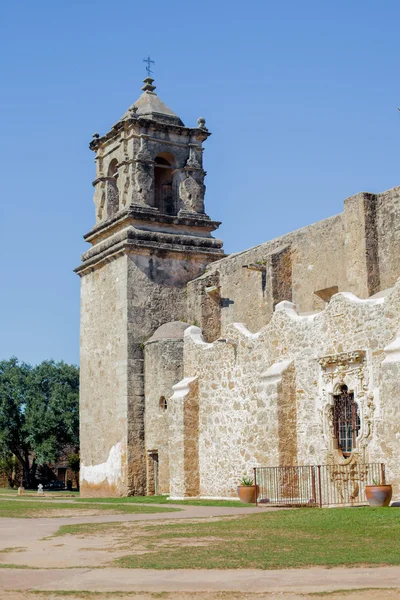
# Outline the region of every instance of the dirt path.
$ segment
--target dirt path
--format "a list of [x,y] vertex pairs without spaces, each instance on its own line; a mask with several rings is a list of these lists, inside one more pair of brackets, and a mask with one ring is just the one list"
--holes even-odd
[[[93,569],[26,570],[12,569],[2,569],[0,575],[0,590],[19,590],[62,591],[83,590],[97,592],[145,592],[157,593],[164,592],[182,593],[238,592],[247,594],[249,598],[254,594],[289,593],[293,595],[328,592],[339,590],[359,590],[363,588],[400,588],[400,567],[381,567],[377,568],[334,568],[330,569],[318,568],[261,571],[249,570],[226,570],[222,571],[184,570],[155,571],[138,569],[134,570],[113,568]],[[383,597],[384,591],[380,590],[378,598]],[[365,591],[361,597],[367,598]]]
[[59,593],[55,596],[50,592],[4,592],[1,600],[88,600],[88,598],[99,600],[157,600],[161,599],[166,600],[318,600],[318,597],[322,600],[400,600],[400,590],[380,590],[366,590],[343,592],[328,594],[297,594],[277,592],[263,593],[211,592],[198,593],[192,592],[153,593],[149,592],[117,593],[95,593],[95,597],[85,592],[73,594],[69,592],[64,595]]
[[[97,567],[107,564],[112,560],[126,554],[126,550],[120,550],[113,535],[109,535],[105,532],[98,536],[89,536],[85,538],[73,536],[58,537],[52,537],[62,525],[84,524],[91,523],[138,523],[138,527],[145,522],[161,521],[165,523],[171,520],[182,519],[187,520],[213,518],[227,516],[249,514],[263,510],[280,510],[271,508],[267,509],[247,508],[185,506],[179,506],[180,512],[140,514],[111,514],[106,513],[96,516],[88,516],[74,515],[67,517],[48,517],[24,519],[12,518],[0,518],[0,564],[8,564],[38,568],[67,568],[84,566],[91,567]],[[0,569],[0,580],[2,574]]]

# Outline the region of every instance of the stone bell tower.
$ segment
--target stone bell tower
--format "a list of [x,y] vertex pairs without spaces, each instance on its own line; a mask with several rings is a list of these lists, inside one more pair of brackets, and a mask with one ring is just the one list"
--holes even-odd
[[147,78],[140,97],[105,135],[94,134],[90,147],[96,154],[96,177],[93,183],[96,224],[84,238],[93,246],[83,255],[81,265],[75,270],[81,277],[81,386],[80,413],[81,461],[81,491],[86,496],[120,496],[145,493],[146,468],[144,446],[144,344],[161,324],[171,321],[184,321],[186,317],[185,287],[188,281],[202,275],[207,264],[223,256],[221,241],[214,239],[211,234],[219,225],[204,213],[204,196],[203,143],[210,135],[201,117],[196,128],[189,128],[156,96],[153,79]]

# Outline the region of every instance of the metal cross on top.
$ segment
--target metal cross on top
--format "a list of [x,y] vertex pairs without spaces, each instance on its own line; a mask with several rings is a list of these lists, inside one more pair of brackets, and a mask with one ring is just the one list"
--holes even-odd
[[154,66],[155,62],[156,61],[151,60],[150,56],[149,56],[145,59],[143,59],[143,62],[147,63],[146,70],[149,78],[153,72],[152,73],[151,67],[152,63]]

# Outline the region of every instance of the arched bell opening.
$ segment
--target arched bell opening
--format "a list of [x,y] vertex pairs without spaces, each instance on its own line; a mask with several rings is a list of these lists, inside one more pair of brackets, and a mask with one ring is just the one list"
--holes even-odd
[[154,182],[155,206],[159,211],[160,213],[168,215],[177,215],[177,202],[174,181],[175,160],[173,155],[168,153],[161,153],[155,158],[154,173]]

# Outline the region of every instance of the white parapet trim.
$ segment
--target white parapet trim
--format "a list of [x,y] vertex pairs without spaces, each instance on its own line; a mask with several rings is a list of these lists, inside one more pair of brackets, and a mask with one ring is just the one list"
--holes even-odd
[[282,310],[289,311],[294,311],[297,315],[297,308],[295,304],[289,301],[282,301],[275,305],[275,312],[284,311]]
[[360,298],[354,294],[350,292],[339,292],[333,295],[330,302],[336,298],[341,296],[350,301],[355,303],[376,305],[385,303],[385,297],[374,297],[363,299]]
[[294,361],[289,359],[289,360],[280,361],[275,363],[260,375],[260,388],[262,389],[271,384],[278,383],[281,379],[284,373],[292,363]]
[[238,322],[234,322],[233,324],[227,326],[227,330],[229,326],[230,327],[235,330],[239,332],[242,336],[251,340],[257,340],[260,336],[260,332],[254,333],[247,329],[246,325],[243,323]]
[[198,379],[196,375],[195,377],[188,377],[183,379],[176,384],[172,386],[174,392],[170,399],[171,400],[181,399],[185,397],[190,391],[190,385]]
[[211,348],[214,344],[205,342],[203,337],[201,328],[193,325],[189,327],[184,331],[184,338],[187,339],[191,340],[193,343],[198,344],[203,346],[203,348]]
[[395,362],[400,362],[400,332],[395,340],[383,349],[386,355],[386,356],[382,364],[390,363]]

